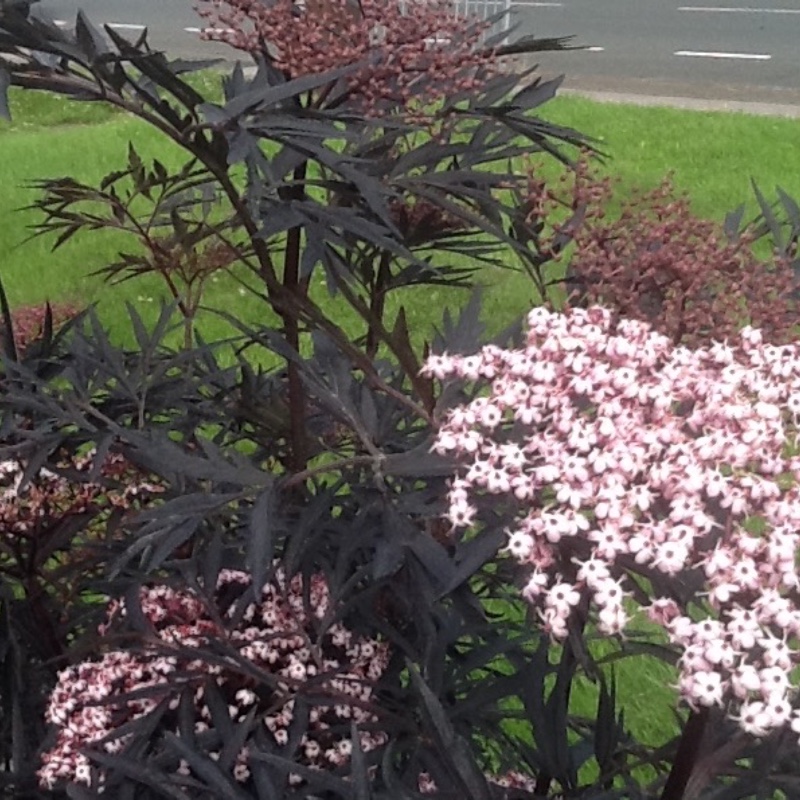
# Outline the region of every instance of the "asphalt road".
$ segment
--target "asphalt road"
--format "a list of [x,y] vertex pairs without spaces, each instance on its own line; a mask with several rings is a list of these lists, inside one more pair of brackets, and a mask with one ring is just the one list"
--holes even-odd
[[567,85],[601,91],[628,91],[648,94],[779,103],[800,103],[800,0],[781,0],[756,7],[743,0],[565,0],[561,3],[516,5],[515,13],[520,32],[546,36],[574,33],[577,42],[592,47],[591,51],[542,56],[540,63],[548,70],[567,73]]
[[[562,0],[558,2],[514,1],[513,18],[517,33],[544,36],[574,35],[575,41],[592,49],[558,54],[541,54],[539,61],[545,73],[566,73],[568,88],[727,100],[800,104],[800,0],[752,0],[767,4],[757,7],[747,5],[748,0]],[[124,26],[148,25],[152,43],[183,57],[234,56],[225,46],[200,42],[194,30],[202,24],[189,0],[42,0],[40,6],[54,18],[72,22],[80,6],[93,21],[118,24],[120,31],[135,35],[135,29]]]

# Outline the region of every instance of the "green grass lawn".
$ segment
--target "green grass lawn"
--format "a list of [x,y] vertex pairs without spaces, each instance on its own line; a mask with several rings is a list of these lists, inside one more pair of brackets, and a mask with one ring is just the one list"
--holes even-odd
[[549,120],[571,126],[596,138],[598,147],[610,156],[606,165],[607,173],[619,179],[622,188],[655,186],[666,174],[673,173],[676,188],[689,193],[697,215],[719,220],[728,212],[744,201],[754,213],[756,208],[750,183],[753,178],[769,197],[777,184],[791,195],[800,197],[800,149],[796,146],[800,131],[800,120],[749,115],[727,112],[701,112],[667,108],[602,104],[578,97],[565,97],[548,104],[543,115]]
[[[53,255],[47,240],[39,239],[25,243],[27,226],[37,219],[35,213],[17,211],[36,197],[26,183],[34,179],[68,176],[87,181],[97,180],[125,162],[128,140],[134,140],[142,155],[178,164],[179,153],[144,125],[100,104],[77,103],[41,94],[12,92],[13,124],[0,123],[0,174],[4,191],[0,200],[0,213],[7,224],[0,226],[1,274],[13,305],[65,300],[79,303],[98,302],[102,315],[112,328],[126,324],[119,312],[123,301],[136,301],[146,318],[154,316],[162,287],[157,279],[145,279],[109,288],[91,273],[111,260],[123,240],[110,236],[80,236]],[[651,188],[672,172],[677,189],[689,192],[698,214],[720,220],[736,205],[746,201],[754,212],[751,177],[768,193],[777,185],[800,197],[800,152],[794,143],[800,121],[717,112],[712,113],[599,104],[582,98],[559,98],[545,107],[544,117],[592,135],[608,157],[598,170],[619,180],[619,193]],[[484,313],[491,328],[501,328],[515,315],[523,314],[536,298],[528,279],[519,274],[498,269],[485,271],[481,279],[489,286]],[[245,317],[259,313],[259,301],[241,295],[238,284],[222,279],[214,289],[214,302],[239,310]],[[407,297],[411,323],[418,329],[428,329],[431,321],[416,307],[439,308],[453,300],[451,292],[426,287],[424,303],[417,303],[413,293]],[[210,335],[222,335],[226,327],[206,320]],[[549,163],[543,168],[550,173],[556,168]]]
[[[37,219],[31,211],[16,211],[35,199],[26,183],[35,179],[68,176],[91,182],[124,164],[129,140],[133,140],[141,154],[177,164],[178,152],[142,124],[99,105],[69,103],[57,98],[12,92],[13,124],[0,123],[0,184],[5,188],[0,199],[0,274],[13,306],[53,300],[84,304],[95,301],[112,331],[124,336],[126,326],[121,308],[124,301],[134,302],[146,319],[154,317],[162,290],[159,281],[149,278],[110,287],[91,274],[113,259],[120,240],[115,236],[81,235],[54,254],[44,239],[25,242],[26,228]],[[795,142],[800,129],[800,121],[730,114],[606,105],[571,97],[548,104],[544,117],[594,136],[608,157],[599,170],[619,179],[621,193],[654,187],[670,172],[678,189],[688,191],[698,214],[720,220],[736,205],[746,201],[754,212],[750,179],[755,178],[768,196],[778,184],[789,193],[800,197],[800,151]],[[672,671],[662,664],[628,660],[618,666],[619,699],[626,710],[626,721],[643,741],[662,742],[674,729],[671,698]],[[504,327],[533,304],[534,290],[525,276],[500,269],[485,272],[482,278],[489,288],[485,308],[486,319],[492,329]],[[425,334],[436,321],[431,315],[454,301],[450,291],[428,288],[406,296],[411,326]],[[263,303],[241,293],[237,283],[223,278],[214,287],[213,303],[248,319],[263,313]],[[576,693],[575,709],[590,714],[594,695],[588,686]],[[224,335],[226,329],[207,322],[206,337]]]

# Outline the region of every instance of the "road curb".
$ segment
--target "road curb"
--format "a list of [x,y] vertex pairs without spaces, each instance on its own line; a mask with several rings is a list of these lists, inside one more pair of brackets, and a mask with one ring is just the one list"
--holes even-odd
[[[748,115],[798,119],[800,115],[800,105],[787,103],[745,101],[730,99],[718,99],[661,94],[652,95],[628,91],[602,91],[577,87],[561,86],[558,91],[558,96],[569,96],[582,97],[596,102],[645,107],[657,107],[696,111],[738,113]],[[252,78],[256,72],[256,67],[250,66],[243,69],[245,77]],[[548,78],[553,76],[544,74],[538,77]]]
[[737,113],[748,115],[765,116],[800,119],[800,105],[726,100],[717,100],[675,96],[655,96],[626,92],[612,92],[565,88],[561,88],[558,95],[582,97],[598,102],[649,107],[666,107],[684,110]]

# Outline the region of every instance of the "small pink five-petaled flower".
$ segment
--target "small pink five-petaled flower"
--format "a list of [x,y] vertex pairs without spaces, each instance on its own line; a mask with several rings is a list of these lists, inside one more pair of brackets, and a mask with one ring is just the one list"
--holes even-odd
[[487,494],[493,506],[504,500],[517,516],[508,531],[507,553],[531,571],[522,595],[537,608],[544,630],[557,639],[565,638],[577,617],[607,634],[622,634],[636,609],[627,581],[637,570],[657,587],[647,612],[681,651],[679,693],[691,707],[729,705],[743,730],[759,737],[787,724],[800,733],[800,711],[793,706],[797,693],[789,678],[800,662],[800,609],[796,601],[800,511],[800,457],[796,456],[800,390],[800,344],[770,345],[757,329],[745,328],[738,338],[693,349],[678,346],[640,321],[614,320],[608,310],[596,307],[559,313],[540,307],[529,313],[527,342],[519,351],[490,347],[468,357],[433,357],[425,370],[436,378],[487,382],[475,401],[450,411],[441,421],[434,449],[457,459],[458,475],[452,486],[450,519],[478,521]]

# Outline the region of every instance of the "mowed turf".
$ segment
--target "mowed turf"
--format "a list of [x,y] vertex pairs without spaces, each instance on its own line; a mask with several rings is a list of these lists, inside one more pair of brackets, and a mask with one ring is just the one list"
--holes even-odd
[[[50,301],[67,301],[81,306],[94,301],[115,336],[128,336],[123,303],[132,301],[146,319],[154,319],[163,289],[157,278],[146,278],[110,287],[91,274],[113,259],[118,248],[131,246],[122,236],[101,234],[80,235],[58,252],[50,252],[51,242],[41,239],[25,242],[27,227],[37,220],[36,212],[16,210],[32,202],[35,195],[25,184],[36,179],[69,176],[91,182],[124,165],[130,140],[145,158],[157,157],[168,164],[182,163],[183,154],[143,124],[96,104],[76,104],[52,96],[12,93],[13,125],[0,122],[0,274],[13,306]],[[769,197],[776,185],[800,198],[800,149],[795,145],[800,129],[799,121],[732,114],[608,105],[572,97],[558,99],[544,107],[543,117],[593,136],[607,157],[597,170],[619,180],[619,195],[653,187],[671,172],[676,188],[689,193],[697,214],[718,220],[743,201],[754,214],[755,207],[750,181],[753,177]],[[672,670],[659,662],[634,659],[621,662],[617,667],[618,695],[628,724],[642,741],[663,742],[675,730]],[[480,274],[487,289],[483,315],[490,329],[502,329],[532,306],[537,297],[527,277],[509,270],[494,269]],[[433,287],[403,297],[412,329],[427,338],[443,306],[457,306],[465,295]],[[251,320],[264,319],[264,304],[243,292],[237,282],[222,276],[212,287],[207,302]],[[574,710],[591,715],[594,702],[592,688],[580,686],[574,696]],[[231,329],[209,314],[201,321],[206,338],[224,337]],[[354,329],[358,328],[343,308],[336,318]],[[543,163],[543,172],[555,179],[558,171],[553,163]]]
[[673,175],[676,188],[689,194],[697,215],[719,220],[740,203],[746,203],[751,213],[757,211],[750,180],[754,180],[769,197],[777,185],[793,196],[800,197],[800,150],[797,146],[800,120],[750,115],[734,112],[702,112],[662,107],[638,107],[629,105],[601,104],[587,99],[571,96],[557,99],[544,107],[542,115],[549,120],[573,127],[596,138],[596,146],[609,156],[603,171],[619,180],[622,188],[656,186],[668,173]]
[[[131,247],[123,236],[81,235],[52,255],[49,240],[39,239],[23,244],[29,225],[38,219],[35,212],[16,212],[36,197],[26,184],[34,179],[70,176],[86,181],[96,180],[125,163],[128,142],[132,139],[145,157],[157,156],[168,163],[180,164],[183,154],[143,124],[99,104],[78,103],[38,93],[12,92],[13,124],[0,123],[0,174],[3,190],[0,200],[0,269],[12,304],[36,303],[48,299],[98,303],[103,317],[113,326],[124,325],[119,313],[124,300],[140,302],[147,317],[147,304],[155,307],[163,289],[157,279],[147,279],[109,288],[90,274],[110,261],[119,247]],[[716,112],[706,113],[671,109],[605,105],[574,97],[560,98],[543,107],[543,117],[591,135],[607,156],[597,173],[611,175],[619,182],[618,195],[655,186],[670,173],[677,189],[690,193],[696,213],[719,220],[742,201],[755,213],[751,177],[769,195],[776,185],[800,197],[800,150],[794,143],[800,127],[799,121]],[[537,299],[527,278],[510,270],[485,270],[480,280],[488,286],[484,315],[491,328],[500,329]],[[428,310],[459,303],[447,289],[426,288],[423,295],[411,291],[404,301],[416,330],[430,329]],[[225,307],[240,309],[244,317],[261,313],[259,301],[240,295],[241,289],[234,281],[220,279],[208,299],[214,304],[223,300]],[[226,325],[206,319],[208,336],[228,330]],[[545,160],[543,173],[555,177],[559,168]]]

